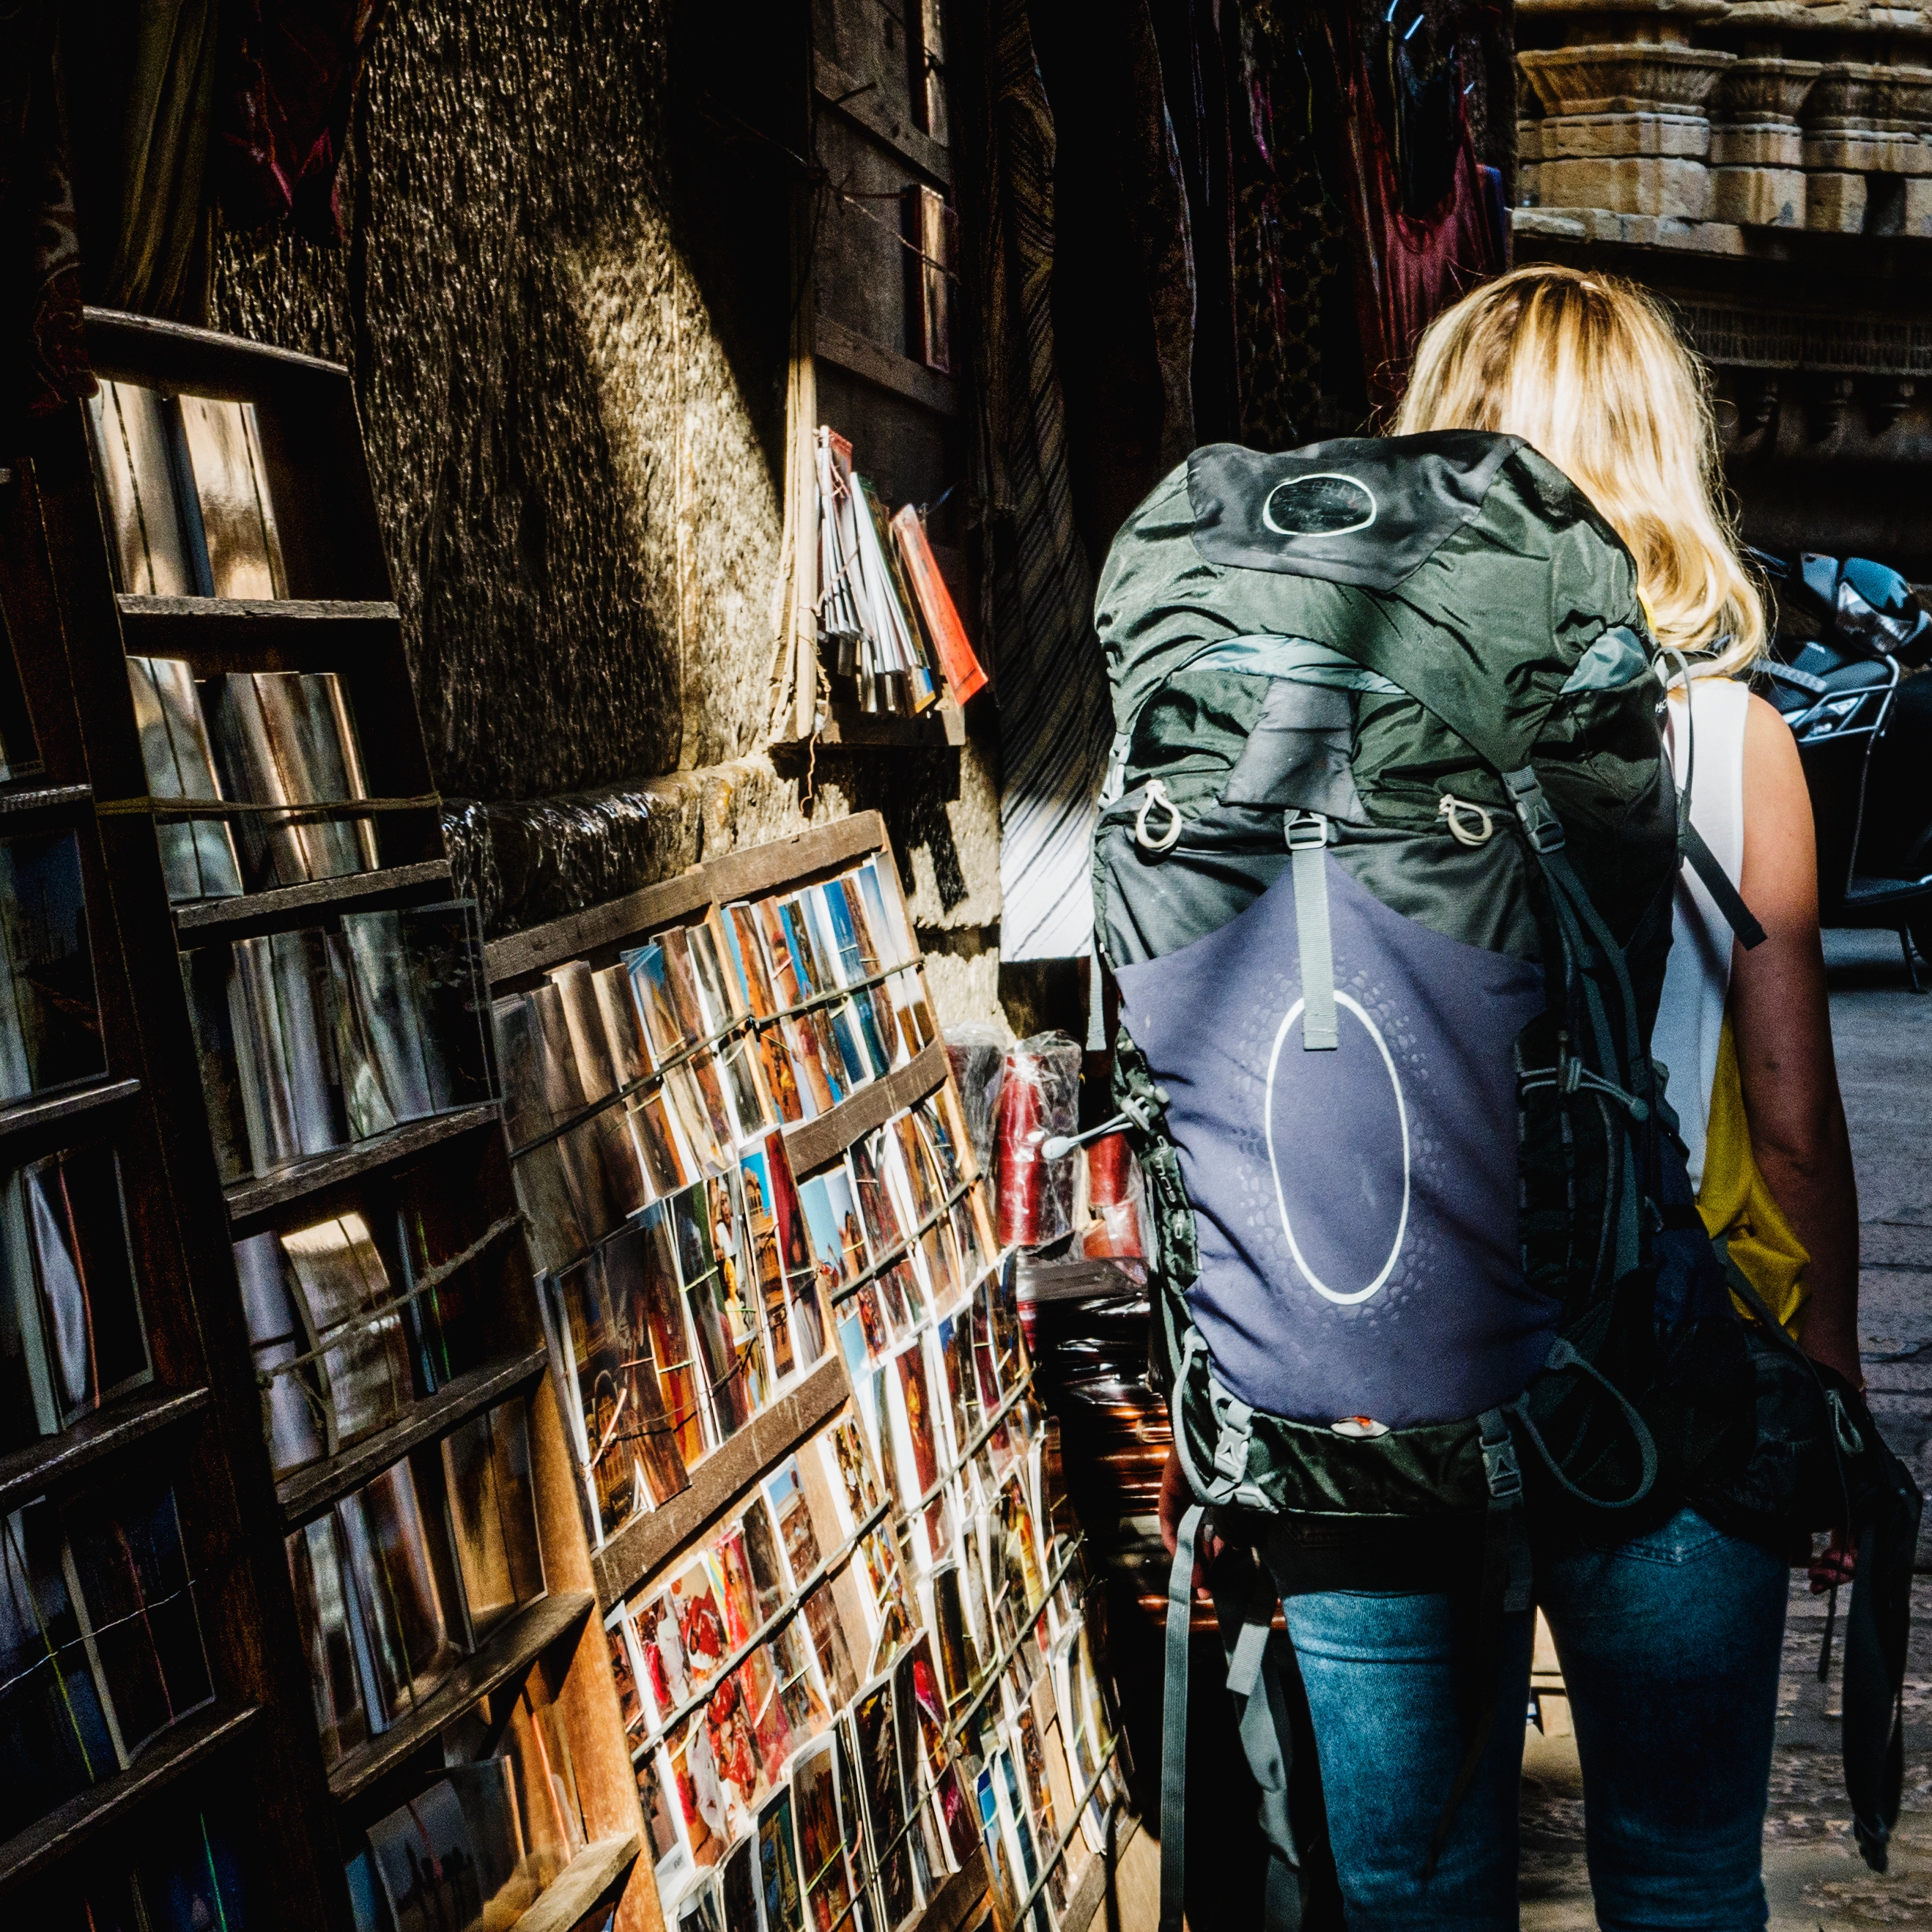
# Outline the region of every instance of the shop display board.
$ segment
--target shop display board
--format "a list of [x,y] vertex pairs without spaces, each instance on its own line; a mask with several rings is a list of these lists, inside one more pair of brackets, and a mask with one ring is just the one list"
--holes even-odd
[[[0,779],[0,1361],[26,1391],[32,1440],[4,1444],[0,1738],[0,1886],[32,1888],[23,1924],[413,1932],[415,1927],[573,1927],[615,1903],[639,1858],[643,1826],[541,1315],[506,1147],[476,908],[455,896],[346,371],[340,366],[178,326],[88,310],[88,346],[100,391],[47,422],[0,492],[0,562],[6,620],[23,702],[0,670],[0,761],[59,798],[36,805]],[[16,1816],[36,1792],[59,1808],[37,1821]]]
[[882,821],[866,814],[718,860],[620,900],[490,944],[487,960],[512,1164],[538,1270],[551,1381],[575,1461],[575,1492],[645,1832],[648,1874],[664,1925],[709,1932],[942,1932],[980,1921],[1083,1932],[1120,1782],[1114,1726],[1086,1630],[1080,1539],[1059,1494],[1015,1301],[1013,1257],[998,1248],[991,1190],[967,1134]]

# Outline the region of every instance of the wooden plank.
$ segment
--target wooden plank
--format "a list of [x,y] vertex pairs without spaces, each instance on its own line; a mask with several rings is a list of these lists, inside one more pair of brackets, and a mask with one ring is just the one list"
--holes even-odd
[[82,310],[90,362],[98,372],[112,376],[134,356],[142,359],[130,373],[134,381],[152,381],[154,374],[148,363],[158,353],[196,352],[241,364],[348,380],[346,365],[304,353],[193,326],[88,304]]
[[641,1847],[641,1834],[634,1832],[595,1842],[581,1851],[544,1890],[535,1903],[514,1921],[514,1932],[571,1932],[634,1864]]
[[959,1932],[986,1899],[989,1882],[983,1847],[976,1847],[972,1856],[940,1887],[911,1929],[911,1932]]
[[328,1773],[328,1790],[338,1802],[349,1800],[432,1740],[442,1728],[499,1687],[523,1676],[546,1649],[579,1628],[593,1605],[590,1592],[581,1592],[548,1596],[526,1607],[498,1629],[431,1694],[390,1729],[347,1754]]
[[933,370],[908,357],[883,347],[822,314],[814,320],[814,354],[858,376],[890,391],[935,413],[950,418],[959,414],[958,383],[955,377]]
[[71,1482],[105,1460],[202,1411],[211,1400],[208,1390],[204,1388],[140,1393],[117,1402],[86,1418],[61,1434],[0,1456],[0,1516],[50,1489]]
[[42,1096],[36,1096],[0,1109],[0,1141],[14,1140],[135,1098],[141,1090],[141,1082],[132,1078],[107,1081]]
[[302,921],[352,904],[370,910],[368,902],[395,901],[419,895],[424,887],[449,888],[453,874],[447,860],[431,860],[244,894],[235,898],[188,902],[173,908],[178,933],[193,935],[192,944],[234,940]]
[[963,711],[949,698],[944,698],[925,712],[914,716],[884,712],[867,712],[853,704],[832,700],[825,728],[816,735],[820,745],[854,748],[886,746],[936,748],[963,746],[965,738]]
[[116,600],[132,646],[138,646],[140,628],[147,623],[191,619],[198,625],[234,628],[271,623],[279,626],[400,621],[399,608],[391,601],[334,599],[247,600],[190,597],[164,597],[117,593]]
[[814,88],[819,98],[892,148],[910,164],[940,186],[950,186],[951,178],[950,149],[896,114],[877,85],[855,80],[822,53],[814,51]]
[[547,1346],[490,1364],[454,1378],[436,1394],[414,1404],[395,1423],[332,1458],[297,1471],[276,1485],[286,1526],[291,1529],[325,1511],[336,1499],[359,1487],[418,1445],[450,1433],[468,1418],[536,1378],[548,1365]]
[[0,791],[0,814],[22,814],[40,811],[72,807],[91,802],[94,795],[91,784],[34,787],[12,791]]
[[591,1558],[601,1611],[607,1612],[737,1502],[748,1484],[795,1448],[800,1441],[837,1412],[851,1393],[843,1358],[835,1352],[789,1394],[782,1397],[698,1464],[686,1490],[628,1526]]
[[1086,1932],[1104,1900],[1112,1872],[1117,1871],[1141,1825],[1138,1816],[1123,1814],[1116,1828],[1114,1856],[1110,1862],[1103,1852],[1090,1855],[1060,1918],[1060,1932]]
[[407,1124],[344,1149],[311,1157],[274,1175],[237,1181],[225,1187],[224,1194],[231,1222],[238,1223],[280,1205],[404,1160],[442,1142],[500,1120],[500,1107],[494,1102]]
[[184,1774],[203,1766],[212,1755],[242,1736],[262,1714],[258,1707],[217,1705],[210,1712],[184,1720],[148,1745],[130,1768],[57,1806],[0,1847],[0,1888],[8,1888],[44,1870],[104,1831],[125,1829],[134,1809]]
[[491,942],[485,948],[486,977],[496,992],[568,960],[589,956],[595,964],[608,964],[619,947],[662,926],[700,916],[709,905],[760,896],[883,848],[886,842],[883,818],[876,811],[852,814],[822,826],[725,854],[698,868],[608,902]]
[[908,1063],[862,1088],[826,1114],[786,1130],[788,1149],[794,1173],[802,1178],[830,1162],[862,1136],[884,1125],[887,1120],[942,1085],[950,1066],[943,1041],[934,1041]]

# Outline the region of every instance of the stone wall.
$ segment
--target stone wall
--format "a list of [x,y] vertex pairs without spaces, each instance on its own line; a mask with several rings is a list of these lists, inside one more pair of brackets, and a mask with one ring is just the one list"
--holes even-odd
[[780,529],[786,274],[783,170],[766,144],[722,134],[708,100],[740,107],[803,46],[759,34],[755,9],[730,71],[692,56],[677,8],[608,0],[424,0],[385,20],[364,80],[339,191],[346,244],[224,241],[214,269],[216,326],[346,362],[352,369],[432,761],[451,810],[459,867],[494,931],[514,928],[675,872],[700,857],[856,808],[886,811],[946,1018],[992,1018],[997,1010],[998,821],[990,698],[980,699],[964,752],[832,752],[781,776],[764,753],[771,595]]

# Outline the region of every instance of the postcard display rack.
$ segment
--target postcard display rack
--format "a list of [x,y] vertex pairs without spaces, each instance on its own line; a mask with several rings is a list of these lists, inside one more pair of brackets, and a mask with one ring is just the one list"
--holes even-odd
[[538,1268],[554,1381],[574,1450],[596,1589],[644,1818],[648,1858],[638,1870],[674,1932],[947,1932],[984,1923],[1083,1932],[1100,1900],[1111,1810],[1124,1793],[1083,1617],[1086,1576],[1018,1323],[1011,1256],[997,1251],[991,1202],[939,1038],[882,820],[872,812],[740,854],[487,949],[506,1130]]
[[[8,1542],[0,1696],[14,1701],[38,1643],[61,1698],[86,1680],[121,1771],[91,1789],[136,1797],[150,1766],[176,1774],[152,1804],[155,1870],[88,1858],[38,1876],[79,1835],[43,1821],[0,1851],[0,1876],[42,1884],[48,1924],[93,1928],[505,1928],[542,1932],[605,1923],[642,1847],[641,1819],[575,1496],[576,1468],[554,1390],[501,1122],[475,908],[456,902],[346,370],[204,332],[90,310],[88,340],[101,393],[48,423],[7,491],[8,592],[43,526],[57,613],[7,610],[51,794],[0,796],[0,934],[41,1006],[0,998],[0,1082],[22,1033],[79,1053],[46,1017],[68,1014],[84,966],[53,955],[73,890],[28,872],[27,834],[76,841],[101,1016],[88,1081],[0,1114],[9,1175],[0,1202],[8,1310],[38,1283],[52,1369],[84,1358],[100,1407],[56,1390],[56,1435],[0,1462]],[[66,1742],[45,1688],[0,1730],[0,1788],[8,1801]],[[160,1687],[124,1694],[109,1648],[139,1630]],[[109,1238],[113,1175],[102,1148],[118,1155],[136,1280]],[[123,1522],[134,1574],[100,1585],[101,1525]],[[148,1323],[146,1369],[122,1319],[134,1300]],[[113,1472],[104,1504],[67,1503],[98,1471]],[[0,1374],[16,1373],[13,1334],[0,1310]],[[172,1480],[169,1543],[149,1490]],[[113,1430],[153,1446],[110,1462]],[[15,712],[0,685],[0,728],[14,756]],[[161,1608],[199,1642],[158,1635]]]

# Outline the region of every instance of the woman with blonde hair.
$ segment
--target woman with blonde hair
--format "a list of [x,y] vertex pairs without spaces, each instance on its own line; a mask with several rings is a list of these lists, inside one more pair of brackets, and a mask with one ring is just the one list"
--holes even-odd
[[[1856,1196],[1832,1046],[1820,938],[1812,814],[1794,741],[1776,712],[1741,681],[1763,647],[1766,618],[1724,511],[1716,437],[1701,371],[1660,308],[1632,284],[1558,267],[1537,266],[1490,282],[1436,319],[1420,341],[1394,434],[1478,430],[1519,437],[1580,489],[1630,553],[1666,691],[1665,738],[1678,788],[1690,786],[1692,822],[1767,935],[1744,951],[1702,882],[1687,874],[1676,890],[1672,942],[1652,1048],[1682,1133],[1704,1225],[1808,1354],[1858,1385]],[[1637,1532],[1608,1530],[1601,1544],[1544,1534],[1535,1550],[1535,1592],[1560,1652],[1583,1766],[1588,1852],[1598,1922],[1605,1928],[1761,1928],[1767,1916],[1760,1864],[1789,1571],[1784,1553],[1726,1533],[1676,1497]],[[1505,1716],[1528,1698],[1527,1620],[1512,1620],[1495,1724],[1445,1842],[1430,1849],[1443,1800],[1427,1768],[1462,1756],[1457,1666],[1469,1639],[1447,1595],[1336,1591],[1294,1598],[1288,1620],[1313,1721],[1332,1844],[1352,1928],[1510,1928],[1516,1924],[1516,1804],[1522,1734]],[[1173,1462],[1162,1493],[1164,1527],[1180,1521],[1187,1480]]]

